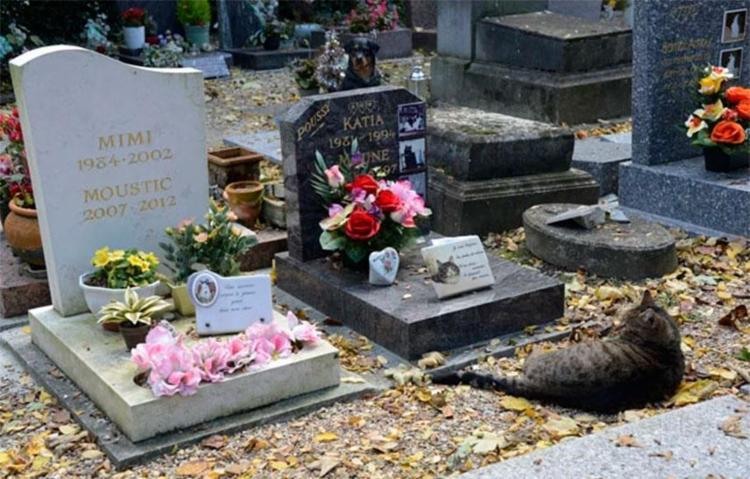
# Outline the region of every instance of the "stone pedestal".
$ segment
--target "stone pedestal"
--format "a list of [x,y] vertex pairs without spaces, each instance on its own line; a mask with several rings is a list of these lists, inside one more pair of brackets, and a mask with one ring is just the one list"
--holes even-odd
[[563,172],[550,173],[475,181],[465,181],[457,180],[435,170],[430,171],[429,203],[433,211],[432,224],[433,230],[445,235],[477,234],[482,235],[492,232],[499,232],[521,226],[523,212],[534,205],[551,202],[566,202],[584,204],[595,204],[598,200],[599,186],[590,175],[580,170],[571,169]]
[[47,280],[34,278],[22,273],[23,264],[18,258],[14,256],[10,248],[5,241],[4,236],[0,231],[0,319],[23,315],[30,309],[49,304],[51,301],[49,287]]
[[660,225],[635,218],[626,224],[609,221],[593,229],[584,229],[577,225],[567,225],[563,224],[547,225],[546,221],[552,217],[575,208],[580,205],[570,204],[542,204],[531,208],[523,214],[523,223],[526,234],[526,243],[529,250],[536,256],[549,263],[574,271],[581,268],[599,276],[639,280],[650,277],[660,277],[674,271],[678,265],[674,239],[670,233]]
[[[630,160],[632,156],[632,147],[628,136],[628,141],[617,141],[616,135],[607,135],[603,137],[590,138],[576,141],[571,165],[575,168],[585,171],[593,176],[600,185],[600,196],[618,192],[619,165]],[[629,134],[616,134],[620,136]]]
[[[431,61],[432,96],[440,100],[536,120],[572,124],[593,122],[601,118],[615,118],[629,115],[632,74],[631,31],[624,23],[592,21],[548,12],[535,12],[523,14],[474,19],[473,42],[462,47],[446,45],[439,41],[438,56]],[[466,43],[467,33],[457,26],[450,26],[463,32],[461,43]]]
[[453,349],[522,329],[527,326],[547,323],[564,315],[564,287],[557,280],[511,262],[491,257],[490,264],[496,282],[492,287],[449,299],[439,300],[423,269],[419,248],[403,253],[396,284],[387,287],[370,285],[367,281],[367,273],[335,268],[329,260],[324,258],[301,262],[284,253],[276,256],[277,283],[279,288],[364,335],[370,339],[406,359],[414,359],[429,351]]
[[313,56],[313,50],[305,48],[284,49],[268,51],[262,48],[233,48],[224,50],[232,55],[234,65],[243,68],[255,70],[262,70],[279,69],[285,67],[295,60],[310,58]]
[[256,232],[258,243],[239,258],[241,271],[251,271],[264,268],[270,268],[276,254],[287,250],[287,234],[286,230],[281,230],[269,226]]
[[690,231],[692,224],[702,228],[733,235],[750,236],[750,170],[746,168],[730,173],[720,173],[705,171],[703,158],[695,158],[659,165],[643,165],[630,162],[623,163],[620,167],[619,190],[620,205],[687,224],[683,226]]
[[[274,360],[260,369],[229,376],[223,382],[201,385],[194,396],[155,397],[149,388],[136,385],[133,379],[137,370],[119,334],[104,331],[91,313],[63,318],[51,306],[33,310],[29,312],[33,344],[45,353],[122,431],[133,442],[141,441],[169,431],[187,427],[217,418],[256,408],[292,397],[339,385],[338,351],[325,341],[314,347],[306,348],[290,357]],[[186,330],[194,324],[191,318],[172,323],[180,330]],[[285,321],[284,317],[275,312],[276,321]]]
[[432,229],[444,235],[474,234],[487,234],[521,226],[521,216],[526,209],[536,204],[550,202],[596,203],[598,196],[598,186],[591,176],[584,172],[570,169],[574,141],[572,133],[567,129],[548,124],[467,108],[444,107],[433,109],[428,128],[431,167],[428,200],[433,211]]

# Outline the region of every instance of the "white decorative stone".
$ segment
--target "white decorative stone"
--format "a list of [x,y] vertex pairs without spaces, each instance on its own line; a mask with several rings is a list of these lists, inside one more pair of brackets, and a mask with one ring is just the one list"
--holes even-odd
[[252,324],[256,322],[269,323],[273,321],[272,289],[270,276],[266,274],[225,278],[210,271],[201,271],[193,274],[188,278],[187,287],[189,296],[195,307],[196,315],[196,329],[199,335],[223,334],[243,331]]
[[398,252],[393,247],[388,247],[382,250],[370,253],[369,258],[369,282],[374,285],[390,285],[394,283],[399,268],[400,260]]
[[[136,442],[170,431],[184,428],[222,417],[272,404],[282,400],[338,385],[340,381],[338,351],[329,343],[323,340],[288,357],[276,359],[258,369],[228,376],[221,382],[200,385],[196,394],[191,396],[156,397],[148,387],[138,386],[133,379],[137,372],[120,334],[107,332],[97,324],[94,315],[88,314],[62,318],[51,306],[29,311],[33,342],[114,422],[131,441]],[[193,324],[192,319],[185,318],[171,323],[184,334]],[[287,318],[275,312],[275,320],[285,327]]]
[[204,124],[203,74],[193,69],[152,69],[130,66],[89,50],[70,46],[53,46],[36,49],[11,60],[10,68],[19,109],[35,194],[53,305],[64,317],[87,311],[77,277],[92,268],[89,262],[95,250],[103,246],[114,248],[135,248],[161,253],[157,243],[163,239],[165,227],[175,225],[184,218],[200,219],[207,209],[208,186]]

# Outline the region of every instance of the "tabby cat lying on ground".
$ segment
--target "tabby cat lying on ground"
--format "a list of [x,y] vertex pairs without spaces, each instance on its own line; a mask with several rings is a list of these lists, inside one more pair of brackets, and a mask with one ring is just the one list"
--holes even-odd
[[580,343],[556,351],[533,355],[526,360],[522,376],[515,377],[498,377],[470,372],[460,372],[433,378],[433,382],[448,384],[464,383],[481,389],[497,389],[513,395],[544,400],[565,406],[593,411],[610,412],[641,407],[648,403],[662,400],[672,395],[681,382],[684,370],[684,359],[680,348],[681,340],[678,326],[665,311],[655,304],[647,290],[640,304],[626,311],[621,325],[611,338]]

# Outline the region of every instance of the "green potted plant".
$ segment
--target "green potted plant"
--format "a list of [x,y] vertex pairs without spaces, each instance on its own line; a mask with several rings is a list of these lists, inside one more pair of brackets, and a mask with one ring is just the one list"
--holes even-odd
[[222,276],[235,276],[240,274],[240,266],[237,258],[258,242],[255,236],[248,230],[234,223],[236,216],[225,206],[220,206],[212,201],[204,224],[196,224],[189,220],[184,220],[176,227],[167,228],[165,232],[170,241],[159,243],[165,253],[166,267],[173,273],[169,284],[176,309],[184,316],[195,315],[194,307],[189,299],[185,282],[192,273],[204,269],[208,269]]
[[209,27],[211,20],[210,6],[208,0],[178,0],[177,5],[177,17],[184,27],[187,41],[192,44],[202,46],[209,43]]
[[280,48],[282,40],[287,40],[289,37],[290,26],[287,22],[274,18],[266,21],[263,27],[254,33],[249,39],[253,45],[261,46],[266,50],[272,51]]
[[296,61],[293,65],[294,79],[296,83],[300,97],[314,95],[319,93],[320,85],[316,77],[317,63],[316,59],[311,58]]
[[172,307],[169,303],[154,295],[141,298],[133,288],[127,288],[124,295],[124,302],[116,301],[104,305],[99,312],[101,316],[98,322],[104,325],[109,324],[117,324],[129,351],[139,344],[144,342],[149,330],[159,316]]
[[[126,291],[129,287],[142,296],[150,296],[154,294],[159,283],[156,271],[159,261],[154,253],[141,251],[134,249],[124,249],[111,250],[106,246],[96,251],[91,261],[95,269],[91,272],[85,273],[79,277],[79,284],[84,294],[84,298],[89,310],[93,313],[99,312],[105,305],[113,301],[123,301]],[[103,321],[104,328],[114,330],[116,326]]]

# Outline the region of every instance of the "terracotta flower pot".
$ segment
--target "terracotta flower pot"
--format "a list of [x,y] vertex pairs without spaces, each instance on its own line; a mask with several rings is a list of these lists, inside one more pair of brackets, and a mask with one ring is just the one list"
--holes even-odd
[[125,342],[127,348],[130,350],[134,349],[138,344],[146,342],[144,341],[152,325],[144,325],[132,326],[131,323],[122,323],[119,330]]
[[31,208],[24,208],[17,205],[13,202],[9,202],[10,212],[6,218],[4,224],[4,229],[6,240],[15,254],[23,261],[33,266],[41,267],[45,266],[42,247],[42,242],[36,210]]
[[259,181],[239,181],[227,185],[224,192],[227,201],[231,209],[237,216],[241,224],[250,228],[254,226],[260,214],[262,206],[263,186]]
[[182,284],[178,286],[170,285],[171,295],[176,309],[182,317],[195,316],[195,307],[191,300],[190,300],[186,284]]

